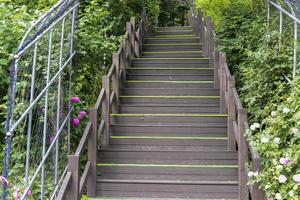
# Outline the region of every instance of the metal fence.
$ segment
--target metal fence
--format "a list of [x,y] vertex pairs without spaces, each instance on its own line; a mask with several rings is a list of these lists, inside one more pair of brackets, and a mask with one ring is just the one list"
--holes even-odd
[[[58,3],[36,21],[27,32],[19,46],[17,51],[14,56],[11,68],[11,78],[9,91],[8,116],[6,126],[7,131],[6,138],[6,144],[3,177],[9,180],[14,180],[13,174],[8,178],[11,166],[16,164],[10,159],[12,148],[26,149],[26,152],[22,153],[18,160],[25,168],[24,175],[25,187],[16,194],[19,199],[26,199],[28,194],[32,192],[35,196],[34,199],[50,199],[54,199],[65,174],[67,167],[67,161],[70,150],[71,126],[71,118],[74,105],[70,102],[72,83],[72,62],[76,52],[74,48],[76,21],[79,4],[79,0],[60,0]],[[11,185],[3,182],[3,189],[2,199],[4,200],[8,198]],[[13,142],[12,138],[17,136],[22,139]],[[17,142],[17,146],[13,144]]]
[[[298,39],[299,39],[298,35],[298,31],[300,23],[300,19],[298,18],[300,9],[300,3],[296,1],[292,0],[286,0],[284,6],[279,3],[273,2],[275,1],[268,0],[268,26],[270,27],[271,18],[272,10],[276,10],[279,15],[279,31],[280,35],[282,35],[284,31],[284,25],[287,20],[291,20],[293,23],[293,33],[294,37],[293,54],[292,78],[293,79],[295,79],[297,71],[297,68],[299,64],[298,59]],[[290,80],[286,74],[285,77],[289,82],[291,82],[291,78]],[[284,17],[288,18],[285,22]],[[281,37],[279,42],[281,43]],[[290,11],[287,10],[289,9]]]

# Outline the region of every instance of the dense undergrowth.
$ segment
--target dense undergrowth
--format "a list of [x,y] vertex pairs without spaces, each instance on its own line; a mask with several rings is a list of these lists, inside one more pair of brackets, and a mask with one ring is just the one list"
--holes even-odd
[[240,96],[243,102],[244,106],[248,110],[250,123],[256,123],[248,133],[251,142],[258,150],[262,158],[263,169],[252,180],[261,183],[261,187],[271,199],[277,199],[296,200],[300,199],[300,187],[299,183],[300,163],[300,129],[299,118],[300,114],[299,101],[299,77],[290,84],[285,79],[284,74],[291,78],[292,67],[293,47],[294,40],[292,35],[293,27],[287,20],[285,24],[285,31],[282,36],[277,32],[279,24],[278,17],[273,16],[269,30],[267,26],[267,21],[266,8],[262,2],[218,0],[212,1],[200,0],[198,3],[207,15],[211,15],[216,22],[216,32],[220,46],[220,49],[227,53],[227,58],[231,72],[236,76],[237,84]]
[[[102,77],[107,71],[111,65],[111,56],[113,52],[117,51],[125,33],[126,23],[132,16],[136,16],[138,22],[143,8],[147,9],[149,20],[153,25],[156,25],[159,14],[164,13],[160,18],[164,20],[164,15],[168,16],[168,21],[172,21],[172,25],[181,24],[182,20],[181,16],[188,7],[180,1],[172,1],[172,6],[171,8],[162,0],[80,0],[80,11],[78,15],[77,34],[77,38],[75,42],[77,53],[75,61],[72,95],[80,97],[81,101],[76,109],[81,110],[88,110],[95,103],[101,88]],[[34,21],[59,0],[0,0],[0,149],[4,152],[5,130],[5,123],[7,104],[7,98],[9,79],[9,71],[13,54],[18,46],[23,36]],[[9,192],[11,192],[9,197],[11,200],[14,191],[13,185],[23,189],[24,185],[23,181],[25,164],[26,150],[25,142],[26,134],[16,134],[13,140],[13,149],[11,157],[11,175],[9,180],[10,184]],[[73,131],[72,144],[74,148],[79,141],[84,129],[85,124],[83,123]],[[33,197],[39,196],[39,183],[37,183],[31,192]],[[38,145],[31,149],[33,154],[42,151]],[[4,153],[0,154],[0,171],[2,171]],[[52,187],[50,176],[46,187]],[[166,21],[160,20],[160,25],[168,25]]]

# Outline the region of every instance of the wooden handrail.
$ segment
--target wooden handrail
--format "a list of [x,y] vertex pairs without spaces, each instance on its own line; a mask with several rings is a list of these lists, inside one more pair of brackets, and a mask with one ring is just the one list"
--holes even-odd
[[[79,200],[86,187],[88,197],[96,197],[97,171],[97,157],[98,147],[102,147],[108,145],[110,135],[110,114],[113,113],[118,112],[119,106],[119,92],[126,80],[126,68],[131,63],[131,59],[140,56],[143,42],[151,29],[147,20],[146,10],[143,8],[142,18],[139,23],[139,26],[136,32],[136,21],[133,16],[126,25],[126,31],[124,39],[117,53],[113,53],[113,60],[112,65],[107,75],[102,77],[102,88],[96,103],[94,107],[89,112],[89,121],[87,125],[74,155],[69,156],[68,169],[57,199],[62,200]],[[80,171],[80,159],[85,152],[84,150],[87,145],[87,151],[88,157],[82,174]]]
[[247,112],[243,107],[236,89],[234,76],[232,76],[227,65],[226,56],[224,52],[219,51],[217,42],[215,40],[215,35],[212,21],[210,17],[204,18],[201,10],[199,8],[197,16],[192,16],[190,20],[189,20],[195,32],[200,38],[201,43],[203,43],[204,52],[204,56],[210,58],[211,62],[211,67],[214,67],[215,71],[215,88],[220,88],[220,113],[228,113],[228,150],[235,150],[238,146],[239,164],[239,200],[248,200],[250,195],[252,199],[259,200],[266,200],[266,194],[260,189],[258,184],[248,185],[249,180],[248,175],[249,168],[247,163],[251,158],[252,162],[252,171],[258,171],[262,168],[260,163],[261,159],[256,149],[250,144],[246,135],[246,131],[249,127],[247,120]]

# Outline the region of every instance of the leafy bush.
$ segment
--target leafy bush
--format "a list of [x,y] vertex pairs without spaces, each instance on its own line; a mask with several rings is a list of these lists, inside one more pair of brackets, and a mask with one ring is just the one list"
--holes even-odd
[[[299,80],[295,80],[292,85],[288,84],[283,74],[291,78],[292,54],[293,41],[291,24],[285,23],[286,30],[283,36],[274,31],[269,32],[266,25],[266,15],[264,10],[258,11],[257,7],[243,2],[207,1],[200,1],[201,6],[207,15],[212,13],[217,21],[216,31],[221,50],[227,52],[227,60],[231,71],[236,77],[239,93],[244,105],[248,109],[250,123],[260,123],[260,128],[248,131],[251,142],[258,150],[262,158],[262,162],[263,168],[253,180],[260,183],[263,190],[265,190],[268,196],[273,199],[280,199],[295,200],[300,198],[299,188],[299,184],[293,180],[293,176],[299,173],[299,154],[300,150],[299,139],[299,87],[298,89]],[[273,26],[278,27],[278,18],[274,17],[272,21],[271,30],[276,30]],[[222,8],[217,5],[223,3],[228,3]],[[277,42],[281,39],[281,43]],[[263,8],[263,3],[260,8]]]

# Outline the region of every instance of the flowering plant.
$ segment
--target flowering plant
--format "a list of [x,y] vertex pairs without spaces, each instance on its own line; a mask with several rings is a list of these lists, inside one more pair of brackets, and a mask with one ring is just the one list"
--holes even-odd
[[260,123],[262,124],[254,123],[247,132],[251,140],[251,142],[259,152],[262,158],[262,164],[263,166],[262,171],[254,176],[254,172],[247,174],[253,178],[254,182],[259,182],[263,190],[265,190],[269,198],[280,200],[286,199],[287,200],[300,200],[300,166],[299,168],[300,160],[300,124],[300,96],[298,92],[293,92],[287,100],[277,107],[277,110],[271,112],[269,117],[268,117]]

